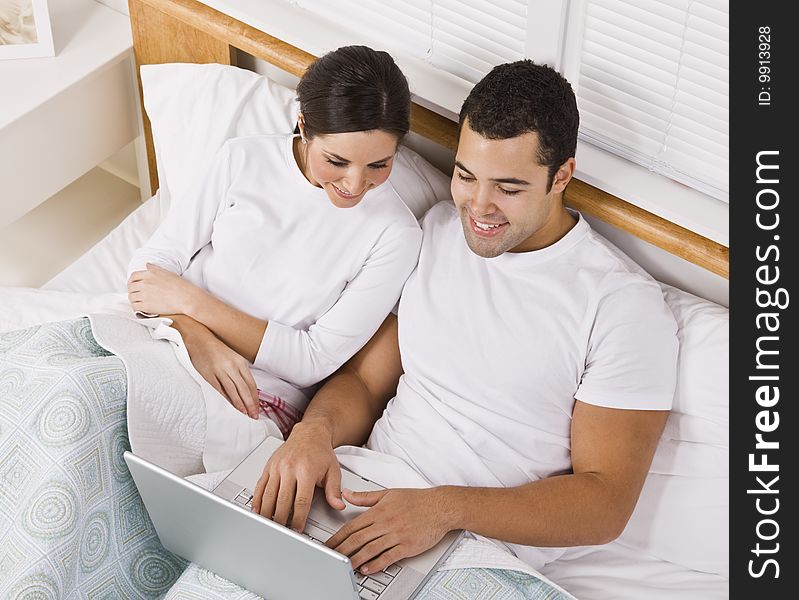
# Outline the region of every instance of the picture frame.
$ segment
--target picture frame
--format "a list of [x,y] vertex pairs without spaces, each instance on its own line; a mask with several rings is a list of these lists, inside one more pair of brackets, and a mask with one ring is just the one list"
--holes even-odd
[[55,54],[47,0],[0,0],[0,59],[51,57]]

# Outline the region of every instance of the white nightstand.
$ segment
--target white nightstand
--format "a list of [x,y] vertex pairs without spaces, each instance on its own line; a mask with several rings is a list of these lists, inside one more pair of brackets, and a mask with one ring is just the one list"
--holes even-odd
[[[39,285],[96,242],[139,203],[139,189],[120,179],[119,192],[124,198],[116,197],[114,179],[95,167],[134,141],[139,135],[138,98],[134,75],[130,23],[128,17],[94,0],[48,0],[56,54],[51,58],[0,60],[0,241],[0,285]],[[91,194],[110,196],[107,200],[115,209],[104,206],[92,208]],[[40,258],[20,247],[21,240],[37,248]],[[66,189],[72,184],[81,190],[82,198],[76,199],[75,190]],[[98,221],[97,214],[108,214],[108,222]],[[72,229],[59,238],[58,229]]]

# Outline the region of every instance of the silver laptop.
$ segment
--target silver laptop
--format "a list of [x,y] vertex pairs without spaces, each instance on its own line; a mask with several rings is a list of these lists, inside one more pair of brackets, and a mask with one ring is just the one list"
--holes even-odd
[[[329,507],[321,490],[317,488],[305,531],[301,534],[252,512],[251,507],[252,493],[268,458],[283,442],[275,437],[267,437],[211,492],[128,452],[124,456],[162,545],[174,553],[269,600],[317,600],[404,600],[414,598],[438,566],[454,548],[463,532],[451,532],[437,545],[419,556],[402,560],[377,573],[366,576],[353,571],[349,558],[323,545],[340,527],[365,509],[348,505],[344,511],[337,511]],[[342,468],[342,486],[357,491],[378,490],[380,486]]]

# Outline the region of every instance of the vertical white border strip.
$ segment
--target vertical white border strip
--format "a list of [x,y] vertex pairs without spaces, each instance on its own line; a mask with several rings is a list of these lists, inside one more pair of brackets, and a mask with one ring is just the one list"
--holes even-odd
[[528,0],[527,13],[527,34],[525,46],[525,56],[538,63],[546,63],[561,72],[561,67],[569,0]]
[[565,29],[561,51],[561,72],[572,85],[576,93],[579,83],[580,59],[582,50],[583,34],[585,19],[587,0],[568,0],[568,6],[566,10],[564,19]]
[[28,58],[51,57],[55,54],[49,13],[47,0],[31,0],[37,35],[37,42],[30,44],[16,44],[0,45],[0,59],[11,59]]

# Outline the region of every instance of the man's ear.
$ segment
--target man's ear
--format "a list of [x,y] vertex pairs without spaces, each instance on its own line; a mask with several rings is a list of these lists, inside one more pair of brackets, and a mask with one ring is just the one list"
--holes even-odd
[[559,167],[554,176],[552,184],[551,191],[555,193],[563,193],[566,187],[573,177],[576,166],[576,160],[572,157],[568,159]]

